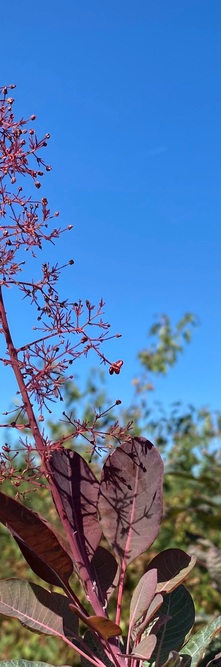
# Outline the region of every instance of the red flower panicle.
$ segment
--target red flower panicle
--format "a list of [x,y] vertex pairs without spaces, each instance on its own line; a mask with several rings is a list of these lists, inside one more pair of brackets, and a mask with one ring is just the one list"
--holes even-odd
[[[65,380],[73,378],[72,364],[76,359],[92,350],[98,355],[100,362],[109,364],[109,374],[119,374],[123,361],[111,362],[102,352],[102,343],[114,337],[109,335],[110,324],[102,319],[104,304],[103,298],[97,306],[91,304],[88,299],[84,304],[81,300],[71,301],[60,297],[58,284],[61,272],[74,264],[73,259],[69,259],[65,265],[61,266],[57,263],[43,262],[38,279],[29,278],[26,274],[26,253],[31,253],[32,261],[36,260],[45,243],[55,244],[63,232],[72,230],[72,224],[63,229],[54,224],[59,212],[51,213],[46,195],[39,199],[35,196],[41,187],[44,175],[51,170],[51,166],[43,160],[42,153],[51,137],[47,132],[42,139],[38,139],[34,126],[36,116],[32,115],[27,119],[16,120],[13,110],[14,102],[12,91],[15,85],[0,88],[0,319],[1,333],[5,340],[6,354],[0,358],[3,365],[11,367],[17,380],[20,406],[9,426],[20,431],[24,428],[34,442],[34,447],[42,457],[51,445],[44,433],[40,428],[44,418],[43,413],[46,408],[51,413],[50,404],[58,399],[62,400],[62,390]],[[9,288],[22,293],[22,297],[35,307],[36,319],[32,332],[19,348],[13,340],[5,303],[10,294]],[[75,422],[69,439],[82,433],[91,444],[93,451],[96,447],[97,437],[101,437],[97,422],[102,414],[96,415],[93,424]],[[8,475],[10,467],[12,478],[14,474],[11,450],[7,451],[7,445],[3,455],[1,474],[3,479]],[[27,471],[33,456],[33,447],[28,438],[25,442],[19,438],[28,453]],[[122,435],[122,431],[116,422],[109,434],[118,439]],[[24,177],[29,177],[30,195],[24,192]],[[54,448],[62,443],[53,443]],[[71,418],[66,417],[70,425]]]

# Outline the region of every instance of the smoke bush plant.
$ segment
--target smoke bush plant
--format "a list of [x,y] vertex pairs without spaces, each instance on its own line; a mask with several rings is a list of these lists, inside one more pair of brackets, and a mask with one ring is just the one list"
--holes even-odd
[[[26,278],[24,257],[27,250],[35,260],[45,241],[54,244],[63,230],[50,224],[59,214],[51,215],[46,196],[39,201],[24,195],[20,176],[29,176],[35,188],[40,189],[43,174],[51,169],[39,155],[39,150],[46,146],[49,134],[39,141],[32,127],[35,117],[16,121],[12,111],[14,99],[7,92],[15,87],[1,88],[0,113],[0,204],[1,225],[0,250],[1,254],[0,307],[1,332],[6,348],[6,356],[1,357],[2,364],[12,369],[18,385],[19,406],[6,426],[18,434],[19,448],[24,448],[26,465],[21,473],[17,463],[17,455],[6,442],[1,451],[1,483],[8,478],[18,491],[24,480],[32,486],[42,484],[42,475],[49,489],[66,536],[66,541],[42,516],[28,508],[19,500],[0,492],[0,521],[7,527],[33,572],[49,585],[49,589],[23,580],[9,579],[0,581],[0,613],[16,618],[32,630],[61,638],[80,655],[83,667],[139,667],[143,664],[176,667],[196,664],[213,635],[220,627],[220,619],[216,619],[203,633],[196,634],[185,644],[186,637],[194,624],[194,608],[191,596],[182,583],[194,564],[194,559],[179,549],[167,549],[153,559],[134,590],[128,612],[127,636],[122,635],[121,612],[127,566],[149,548],[157,536],[162,518],[162,498],[163,464],[159,452],[148,440],[122,431],[116,422],[106,434],[99,429],[100,414],[96,414],[91,424],[66,417],[73,430],[67,437],[72,440],[82,433],[90,443],[91,452],[105,448],[109,435],[117,441],[117,447],[106,458],[99,481],[81,455],[66,447],[66,438],[52,443],[44,433],[44,412],[51,409],[51,402],[62,398],[62,384],[70,376],[69,368],[76,358],[94,348],[102,363],[108,363],[110,374],[121,372],[122,361],[110,362],[102,352],[102,343],[109,338],[109,324],[102,321],[103,300],[96,309],[89,301],[70,303],[59,298],[58,281],[62,267],[43,263],[39,280]],[[38,309],[34,338],[18,348],[14,344],[6,311],[5,298],[10,296],[9,288],[17,289]],[[117,594],[115,619],[109,617],[108,604],[113,591]],[[75,594],[75,577],[81,581],[82,599]]]

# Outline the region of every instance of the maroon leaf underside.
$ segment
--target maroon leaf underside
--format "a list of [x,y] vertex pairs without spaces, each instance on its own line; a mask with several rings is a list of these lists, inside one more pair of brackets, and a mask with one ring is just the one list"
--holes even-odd
[[155,635],[150,634],[142,640],[141,641],[136,647],[133,651],[132,654],[139,658],[147,660],[149,660],[151,656],[156,645],[157,640]]
[[154,541],[159,531],[162,514],[162,498],[163,464],[160,454],[150,441],[140,437],[136,437],[119,446],[107,459],[104,465],[100,485],[98,503],[99,516],[104,535],[113,549],[118,561],[124,561],[128,564],[146,550]]
[[152,619],[156,614],[156,613],[161,606],[163,602],[163,596],[160,594],[156,594],[151,603],[146,613],[143,617],[143,619],[139,619],[136,623],[132,629],[132,631],[131,635],[133,639],[136,639],[137,637],[141,637],[147,627],[147,626]]
[[9,530],[16,541],[28,563],[34,572],[48,583],[59,586],[63,585],[69,588],[68,582],[70,577],[73,572],[73,563],[65,548],[62,538],[52,527],[49,523],[38,514],[27,508],[14,499],[0,492],[0,520]]
[[69,607],[69,601],[67,597],[58,593],[51,593],[42,587],[24,580],[10,579],[0,581],[0,613],[6,616],[16,618],[24,625],[30,629],[48,635],[54,635],[69,638],[75,637],[78,633],[78,628],[79,624],[78,617],[72,613]]
[[132,596],[130,607],[130,625],[134,626],[137,621],[146,613],[154,597],[156,591],[157,583],[157,569],[155,568],[144,574],[139,581],[136,587]]
[[13,538],[14,538],[20,549],[20,550],[28,564],[34,573],[38,575],[44,581],[52,585],[58,586],[64,588],[69,594],[71,590],[69,586],[67,581],[64,580],[63,573],[60,574],[60,576],[53,571],[50,566],[33,552],[33,550],[29,547],[20,539],[16,535],[13,530],[9,530]]
[[63,512],[68,520],[72,534],[75,535],[75,539],[83,561],[91,560],[100,541],[102,532],[97,515],[97,501],[99,484],[93,472],[83,458],[77,453],[67,448],[62,450],[54,450],[51,455],[49,464],[53,477],[53,481],[61,498]]

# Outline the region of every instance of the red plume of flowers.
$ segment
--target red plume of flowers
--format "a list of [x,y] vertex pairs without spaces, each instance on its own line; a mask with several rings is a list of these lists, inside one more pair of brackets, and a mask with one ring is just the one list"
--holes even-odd
[[[66,380],[73,378],[72,365],[76,359],[92,350],[96,352],[101,363],[108,363],[111,374],[120,372],[123,361],[112,362],[102,352],[102,343],[121,334],[109,335],[110,324],[102,320],[104,303],[102,299],[96,308],[87,299],[84,304],[81,300],[72,302],[59,296],[58,284],[61,271],[75,263],[71,257],[63,267],[56,264],[42,263],[38,279],[28,279],[25,257],[29,253],[34,263],[45,242],[54,245],[61,234],[72,229],[72,224],[63,229],[53,223],[59,216],[58,212],[51,213],[47,198],[36,199],[35,192],[40,189],[43,176],[52,169],[43,159],[41,154],[51,136],[47,133],[40,141],[33,126],[36,119],[36,115],[31,115],[29,119],[16,120],[13,111],[14,100],[11,96],[14,85],[0,88],[0,290],[0,332],[5,341],[6,355],[0,358],[3,366],[10,366],[16,377],[20,404],[16,412],[16,418],[7,426],[30,433],[35,448],[43,460],[50,446],[59,447],[61,443],[49,443],[40,428],[45,409],[51,412],[50,404],[58,399],[62,400],[62,388]],[[12,337],[10,324],[7,317],[6,302],[10,295],[9,288],[22,293],[22,297],[35,307],[36,319],[32,335],[18,348]],[[91,444],[92,448],[96,448],[96,438],[99,433],[97,422],[101,415],[95,415],[94,424],[73,422],[73,430],[69,438],[84,434]],[[2,454],[1,478],[5,479],[11,468],[11,477],[15,476],[11,460],[10,447],[6,444]],[[26,438],[26,442],[19,440],[26,449],[27,457],[27,470],[33,455],[33,447]],[[29,177],[29,182],[31,195],[27,196],[23,190],[24,177]],[[111,435],[119,438],[122,432],[117,423],[112,428]]]

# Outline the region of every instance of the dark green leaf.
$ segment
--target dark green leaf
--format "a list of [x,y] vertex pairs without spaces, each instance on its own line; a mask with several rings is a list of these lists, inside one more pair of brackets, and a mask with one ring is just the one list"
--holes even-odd
[[208,647],[213,637],[217,634],[221,634],[221,616],[219,616],[209,623],[192,637],[190,639],[185,646],[181,654],[184,659],[187,656],[191,656],[191,667],[195,667],[204,653],[206,648]]
[[[167,617],[167,619],[157,631],[157,622],[156,626],[157,645],[151,657],[151,662],[155,662],[156,659],[159,667],[168,659],[169,653],[173,650],[178,651],[182,646],[186,636],[194,624],[195,615],[193,602],[191,596],[184,586],[181,584],[174,590],[164,596],[163,602],[157,614],[160,622],[162,617]],[[155,633],[155,625],[150,632]]]

